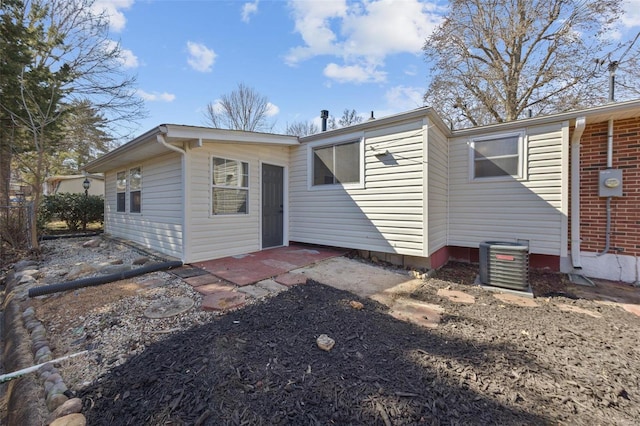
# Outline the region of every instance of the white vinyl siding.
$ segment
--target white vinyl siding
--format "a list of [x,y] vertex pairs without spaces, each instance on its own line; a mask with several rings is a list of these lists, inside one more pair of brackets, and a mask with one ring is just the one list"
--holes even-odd
[[[140,214],[128,214],[116,213],[116,170],[105,174],[105,232],[111,235],[133,241],[161,252],[178,258],[182,258],[182,208],[183,202],[181,160],[179,154],[168,154],[127,168],[127,170],[140,166],[144,173],[144,189],[141,195],[141,204],[145,207]],[[127,198],[127,211],[129,211],[129,201]]]
[[426,219],[428,230],[428,254],[430,255],[447,244],[447,228],[448,182],[447,174],[448,172],[448,153],[447,138],[435,127],[429,125],[428,136],[428,156],[426,160],[428,171],[425,189],[427,193],[427,210]]
[[469,146],[470,137],[459,137],[450,140],[449,195],[449,231],[448,246],[478,247],[482,241],[506,241],[529,240],[531,253],[555,255],[562,255],[567,211],[566,204],[561,200],[568,195],[563,183],[566,179],[568,159],[563,144],[563,130],[561,124],[526,129],[525,157],[526,179],[481,180],[469,181]]
[[[425,219],[424,210],[424,197],[423,124],[422,119],[377,129],[336,137],[328,137],[325,142],[334,143],[362,138],[364,154],[363,174],[364,182],[356,188],[327,185],[321,192],[307,185],[309,160],[307,144],[291,148],[290,199],[290,241],[419,256],[425,256],[424,238]],[[388,155],[375,155],[387,151]]]
[[[188,215],[190,234],[190,244],[187,261],[194,262],[253,252],[261,249],[261,218],[260,181],[261,177],[260,166],[261,162],[287,167],[289,160],[289,148],[285,146],[205,142],[202,148],[193,149],[189,153],[186,166],[190,173],[190,204]],[[212,182],[210,161],[212,157],[232,159],[248,163],[249,169],[248,214],[211,215]],[[286,217],[287,211],[285,207],[285,229],[287,225]]]

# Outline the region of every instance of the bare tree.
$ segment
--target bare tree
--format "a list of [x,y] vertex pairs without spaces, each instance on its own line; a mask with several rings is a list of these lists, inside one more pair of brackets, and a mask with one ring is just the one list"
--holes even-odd
[[271,105],[267,97],[261,94],[253,88],[245,85],[244,83],[239,83],[236,89],[227,94],[223,94],[220,99],[207,105],[207,109],[205,113],[205,120],[206,124],[219,128],[248,131],[270,131],[273,127],[268,118]]
[[342,116],[338,122],[341,127],[346,127],[352,125],[357,124],[363,121],[362,117],[358,115],[355,109],[349,110],[350,109],[345,109]]
[[423,48],[427,61],[432,64],[431,83],[425,95],[425,102],[440,110],[443,116],[450,117],[451,126],[476,125],[513,120],[523,116],[530,110],[536,114],[565,110],[604,101],[606,97],[606,90],[602,90],[602,73],[598,74],[594,61],[611,47],[611,43],[604,35],[621,14],[621,0],[451,0],[449,13],[443,22],[427,40]]
[[286,134],[301,137],[306,136],[318,133],[320,131],[317,125],[311,121],[298,121],[288,125],[285,131]]
[[11,22],[14,27],[26,31],[16,31],[12,40],[26,47],[27,55],[11,66],[3,64],[4,69],[16,69],[9,75],[3,75],[3,88],[10,88],[11,96],[0,98],[0,108],[15,127],[21,129],[21,135],[29,135],[20,141],[13,139],[11,147],[19,167],[30,174],[34,204],[37,211],[45,176],[47,156],[55,153],[62,134],[63,118],[76,108],[79,101],[89,102],[105,118],[104,123],[130,123],[144,116],[143,102],[132,90],[136,79],[123,72],[120,45],[108,39],[108,23],[104,14],[96,14],[91,9],[96,0],[26,0],[0,4],[3,23]]

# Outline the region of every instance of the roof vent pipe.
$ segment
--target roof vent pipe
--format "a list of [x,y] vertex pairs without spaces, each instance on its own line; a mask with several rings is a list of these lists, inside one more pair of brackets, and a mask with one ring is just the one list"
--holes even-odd
[[322,126],[321,128],[324,133],[327,129],[327,120],[329,116],[329,111],[327,110],[321,110],[321,114],[320,117],[322,121]]
[[375,120],[374,113],[374,111],[371,111],[371,115],[369,119],[371,122],[371,120]]

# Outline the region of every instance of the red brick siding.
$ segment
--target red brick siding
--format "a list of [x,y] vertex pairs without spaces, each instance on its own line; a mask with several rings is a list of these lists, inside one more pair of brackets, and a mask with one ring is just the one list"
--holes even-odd
[[[640,117],[614,121],[613,156],[613,168],[623,170],[623,197],[614,197],[611,202],[612,212],[610,250],[615,253],[614,248],[623,250],[623,254],[636,256],[640,255]],[[607,138],[608,122],[587,125],[581,139],[580,159],[581,171],[580,191],[581,251],[600,252],[605,248],[606,198],[598,196],[599,176],[600,170],[606,169],[607,157]]]

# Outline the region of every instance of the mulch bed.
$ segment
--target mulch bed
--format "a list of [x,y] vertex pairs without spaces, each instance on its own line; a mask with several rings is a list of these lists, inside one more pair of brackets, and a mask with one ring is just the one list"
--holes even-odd
[[[477,297],[476,305],[455,304],[437,296],[437,279],[412,296],[444,306],[447,313],[440,327],[432,331],[393,319],[375,302],[311,281],[270,299],[220,317],[203,326],[168,336],[77,393],[84,400],[88,425],[103,425],[350,424],[385,425],[424,424],[637,424],[640,420],[640,353],[637,346],[640,324],[637,318],[613,306],[596,306],[603,318],[584,318],[574,313],[560,312],[550,301],[537,309],[505,306],[483,290],[459,286]],[[315,338],[325,333],[337,341],[330,353],[318,349]],[[594,303],[560,298],[563,303],[590,303],[589,309],[596,309]],[[349,304],[353,299],[364,303],[364,309],[358,311]]]

